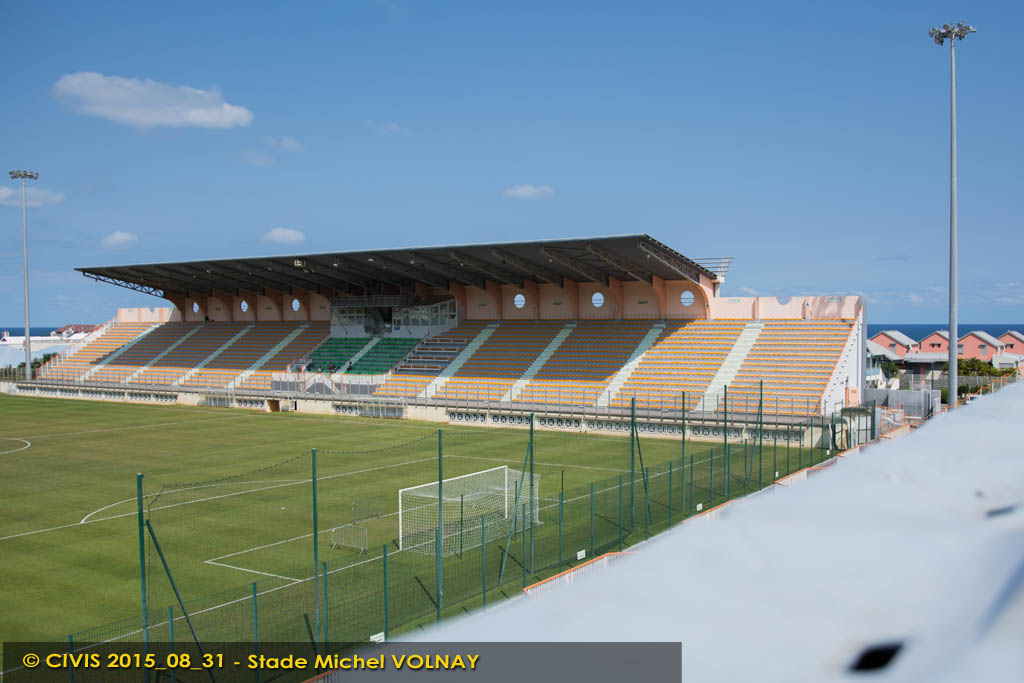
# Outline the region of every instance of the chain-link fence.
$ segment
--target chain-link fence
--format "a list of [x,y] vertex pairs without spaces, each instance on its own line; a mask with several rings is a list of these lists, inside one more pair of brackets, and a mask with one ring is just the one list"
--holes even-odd
[[[448,430],[374,449],[323,448],[240,473],[213,470],[207,480],[183,483],[154,483],[140,478],[140,576],[145,609],[140,615],[70,635],[69,643],[222,641],[339,643],[378,640],[515,594],[525,586],[610,550],[619,550],[725,502],[771,485],[777,479],[832,458],[838,451],[875,439],[875,407],[865,405],[827,417],[798,420],[757,410],[740,420],[719,422],[720,443],[682,438],[694,431],[683,414],[671,433],[644,433],[641,420],[630,419],[625,433],[602,434],[522,429]],[[520,480],[539,484],[515,488],[510,523],[495,528],[484,519],[460,519],[456,533],[474,537],[455,552],[440,552],[450,543],[434,544],[433,555],[397,549],[399,488],[502,467],[524,473]],[[358,521],[369,541],[331,548],[331,531],[351,522],[352,508],[371,496],[380,496],[380,511]],[[210,593],[226,576],[250,576],[254,581]],[[453,533],[448,521],[434,533]],[[705,419],[703,429],[716,429]]]

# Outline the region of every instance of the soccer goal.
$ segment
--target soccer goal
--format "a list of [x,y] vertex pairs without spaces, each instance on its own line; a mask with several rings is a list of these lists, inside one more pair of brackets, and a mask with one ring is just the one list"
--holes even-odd
[[367,528],[351,524],[344,525],[332,528],[331,533],[331,547],[335,549],[348,548],[359,550],[361,554],[367,551]]
[[[447,479],[442,481],[442,553],[448,556],[479,546],[481,542],[481,519],[484,520],[487,538],[494,538],[540,523],[539,473],[533,476],[533,495],[530,494],[530,475],[503,466]],[[439,522],[438,505],[438,486],[437,481],[399,490],[399,549],[429,554],[435,554],[434,546]],[[523,504],[531,511],[524,525]]]

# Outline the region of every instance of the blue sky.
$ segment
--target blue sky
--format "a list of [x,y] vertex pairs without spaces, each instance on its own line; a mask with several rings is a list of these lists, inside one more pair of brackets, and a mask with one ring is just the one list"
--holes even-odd
[[948,201],[948,54],[926,36],[932,25],[964,19],[979,31],[958,45],[961,318],[965,323],[1024,321],[1024,241],[1019,196],[1023,181],[1024,56],[1016,30],[1024,20],[1021,2],[839,3],[464,2],[390,0],[254,5],[199,3],[4,3],[0,36],[5,106],[0,107],[0,236],[0,324],[22,321],[20,203],[7,169],[39,170],[29,214],[33,322],[37,325],[105,321],[118,306],[159,305],[161,300],[84,279],[74,266],[436,244],[647,232],[692,257],[735,256],[724,291],[729,295],[866,294],[873,322],[933,322],[946,316]]

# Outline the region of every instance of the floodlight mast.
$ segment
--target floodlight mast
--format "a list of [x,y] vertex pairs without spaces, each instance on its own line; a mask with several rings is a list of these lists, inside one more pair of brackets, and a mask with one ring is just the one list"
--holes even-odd
[[32,380],[30,323],[29,310],[29,289],[27,247],[27,219],[26,180],[36,180],[39,176],[38,172],[19,170],[9,172],[10,177],[15,180],[21,179],[22,189],[23,229],[23,254],[24,276],[24,297],[25,331],[24,343],[25,355],[25,380]]
[[958,263],[957,244],[957,176],[956,143],[956,84],[955,43],[977,30],[958,21],[955,26],[946,23],[940,28],[933,28],[928,32],[938,46],[943,46],[946,39],[950,41],[950,209],[949,302],[948,387],[947,394],[947,405],[951,410],[958,405],[958,309],[957,278]]

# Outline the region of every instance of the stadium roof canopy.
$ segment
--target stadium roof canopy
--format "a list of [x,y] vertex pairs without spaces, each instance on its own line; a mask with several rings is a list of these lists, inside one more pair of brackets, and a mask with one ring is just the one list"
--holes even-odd
[[726,271],[730,259],[710,259],[703,264],[688,258],[644,233],[624,236],[338,252],[80,268],[76,268],[87,277],[162,297],[200,292],[300,288],[315,292],[372,293],[388,290],[414,293],[417,285],[448,287],[450,282],[485,288],[486,281],[523,287],[525,280],[562,286],[564,278],[581,282],[609,283],[609,277],[625,281],[651,281],[656,277],[666,280],[688,279],[699,283],[701,275],[714,281]]

